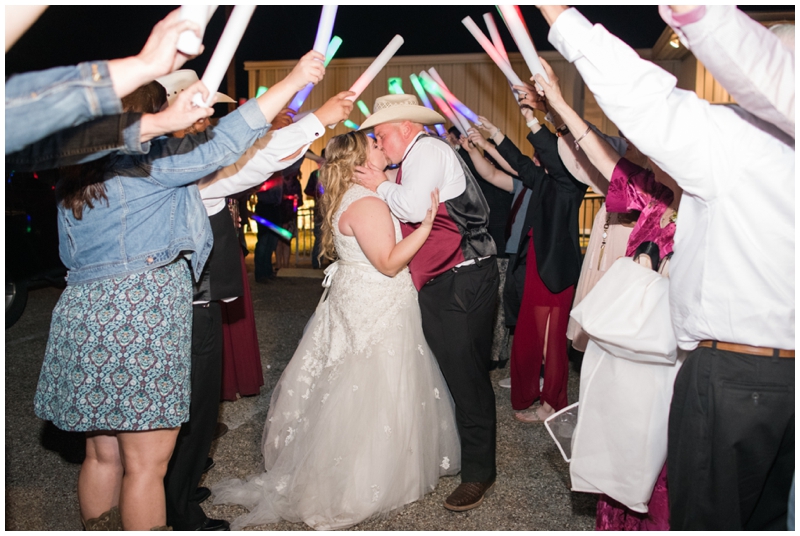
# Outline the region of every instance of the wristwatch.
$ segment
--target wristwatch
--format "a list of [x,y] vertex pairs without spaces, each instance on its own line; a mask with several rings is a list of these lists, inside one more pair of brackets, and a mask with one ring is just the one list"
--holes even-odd
[[556,135],[559,137],[563,137],[569,134],[570,132],[567,126],[566,125],[562,125],[556,129]]

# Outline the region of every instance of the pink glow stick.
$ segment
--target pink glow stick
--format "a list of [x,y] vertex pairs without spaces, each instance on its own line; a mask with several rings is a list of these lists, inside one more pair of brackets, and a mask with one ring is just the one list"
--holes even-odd
[[487,12],[483,17],[489,31],[492,43],[497,51],[510,66],[510,62],[498,29],[493,19],[492,14]]
[[440,88],[447,92],[445,96],[449,106],[453,109],[455,115],[462,125],[468,131],[471,126],[465,115],[469,117],[476,125],[480,124],[477,114],[476,114],[462,103],[453,97],[454,100],[447,98],[447,95],[453,95],[448,88],[441,77],[435,69],[431,67],[428,71],[432,78],[439,84]]
[[522,81],[514,71],[511,66],[496,49],[489,39],[486,37],[474,21],[469,16],[461,20],[464,25],[472,34],[485,51],[500,69],[512,85],[524,85]]
[[[467,132],[445,100],[432,92],[428,92],[433,101],[447,118],[462,134],[466,136]],[[426,71],[421,71],[420,78],[430,80],[428,81],[433,81]]]
[[539,74],[549,83],[549,80],[539,60],[537,52],[520,13],[518,6],[514,5],[499,5],[498,7],[511,34],[532,75]]
[[396,35],[373,62],[355,82],[349,90],[356,94],[347,98],[354,102],[366,88],[374,79],[377,75],[385,66],[404,42],[403,38],[399,35]]

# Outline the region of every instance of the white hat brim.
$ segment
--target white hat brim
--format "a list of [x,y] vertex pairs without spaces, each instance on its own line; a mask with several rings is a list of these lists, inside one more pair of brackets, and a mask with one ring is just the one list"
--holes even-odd
[[445,121],[444,117],[438,113],[423,106],[409,104],[393,106],[382,109],[369,116],[359,128],[359,130],[371,129],[380,124],[394,122],[398,122],[406,120],[425,125],[443,124]]

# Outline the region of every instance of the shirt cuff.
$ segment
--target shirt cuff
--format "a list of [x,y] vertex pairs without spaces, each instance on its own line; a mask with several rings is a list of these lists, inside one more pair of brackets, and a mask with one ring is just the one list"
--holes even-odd
[[253,98],[249,100],[236,109],[238,110],[247,124],[252,130],[268,129],[272,125],[266,121],[266,120],[258,105],[257,100]]
[[306,136],[306,143],[310,143],[319,138],[325,133],[325,126],[320,121],[315,114],[310,113],[294,124],[299,126]]
[[659,5],[659,12],[663,20],[671,27],[675,29],[685,25],[697,22],[705,16],[706,12],[706,5],[701,5],[690,11],[681,14],[673,13],[668,5]]
[[122,114],[122,134],[124,146],[120,152],[131,155],[138,154],[147,154],[150,149],[150,141],[141,143],[141,122],[142,114],[135,113]]
[[87,91],[94,97],[89,99],[89,105],[93,117],[98,117],[106,115],[114,115],[122,113],[122,104],[113,87],[113,83],[108,68],[108,61],[93,61],[78,64],[81,81],[86,84]]
[[581,49],[583,45],[590,37],[590,33],[593,26],[576,8],[570,8],[560,14],[552,26],[548,35],[548,39],[561,54],[571,63],[582,57]]

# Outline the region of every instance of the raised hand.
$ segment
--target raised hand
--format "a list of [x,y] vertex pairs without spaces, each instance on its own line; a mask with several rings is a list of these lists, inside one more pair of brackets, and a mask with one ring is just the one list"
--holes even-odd
[[533,78],[542,88],[545,94],[546,99],[554,105],[564,103],[564,99],[559,84],[559,80],[552,68],[547,61],[540,57],[540,60],[545,71],[550,81],[548,83],[541,74],[536,74]]
[[325,72],[324,63],[324,55],[312,50],[304,55],[286,78],[287,83],[291,85],[295,92],[300,90],[309,83],[317,84],[323,79]]
[[284,108],[278,113],[272,121],[271,131],[279,130],[288,126],[293,123],[293,118],[296,113],[295,111],[289,108]]
[[471,128],[468,132],[468,140],[478,147],[485,150],[489,144],[486,140],[477,129]]
[[485,116],[479,115],[479,120],[481,123],[481,125],[476,124],[477,129],[481,132],[485,133],[487,136],[491,136],[496,130],[498,130],[496,126],[491,123]]
[[353,110],[354,102],[346,98],[355,95],[352,91],[343,91],[326,101],[320,108],[313,112],[323,125],[333,125],[346,119]]

